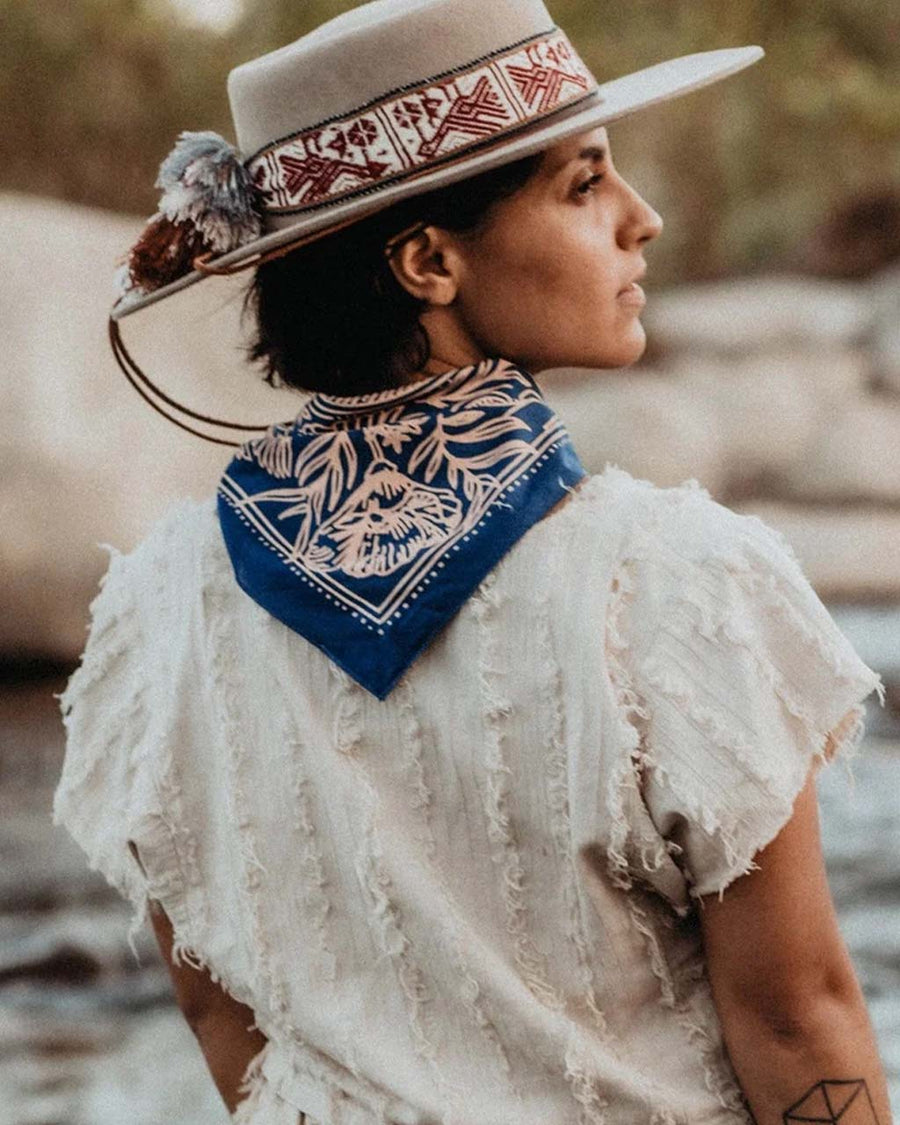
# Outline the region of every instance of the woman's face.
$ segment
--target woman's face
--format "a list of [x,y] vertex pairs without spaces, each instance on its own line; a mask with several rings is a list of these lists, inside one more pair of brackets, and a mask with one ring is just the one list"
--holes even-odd
[[613,166],[606,129],[601,127],[563,141],[547,150],[541,168],[523,190],[498,205],[488,228],[474,240],[458,240],[456,311],[459,328],[483,356],[504,356],[532,371],[566,366],[605,368],[628,366],[642,356],[647,341],[640,319],[642,291],[622,291],[645,272],[644,246],[662,231],[662,219],[622,177]]

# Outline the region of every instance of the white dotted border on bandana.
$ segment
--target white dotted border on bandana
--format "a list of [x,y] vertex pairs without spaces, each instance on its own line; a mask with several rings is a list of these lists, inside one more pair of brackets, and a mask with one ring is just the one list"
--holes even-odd
[[[285,562],[287,568],[307,585],[321,593],[326,599],[349,613],[365,627],[378,635],[385,635],[384,628],[370,623],[358,610],[354,610],[322,588],[321,584],[311,579],[294,564]],[[522,485],[529,477],[534,475],[553,452],[558,449],[565,439],[559,437],[545,451],[534,464],[503,489],[491,503],[495,503]],[[446,565],[442,558],[420,582],[418,588],[412,591],[410,598],[384,623],[389,626],[403,615],[402,611],[410,608],[411,601],[416,599],[424,586],[429,585],[432,577]],[[237,516],[267,548],[284,560],[276,546],[269,542],[235,505],[231,497],[220,490],[219,494],[228,502]],[[494,513],[489,506],[478,522],[451,550],[459,551],[461,544],[469,541]]]

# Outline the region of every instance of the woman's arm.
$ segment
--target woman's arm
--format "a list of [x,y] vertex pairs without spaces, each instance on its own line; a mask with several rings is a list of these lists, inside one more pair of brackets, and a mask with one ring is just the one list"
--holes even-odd
[[266,1045],[267,1039],[259,1030],[248,1030],[254,1021],[254,1013],[251,1008],[236,1001],[212,980],[208,972],[185,964],[173,965],[171,953],[173,938],[172,925],[160,903],[150,900],[150,915],[155,934],[173,983],[176,1000],[201,1049],[214,1082],[228,1109],[232,1114],[245,1096],[237,1091],[249,1061]]
[[721,903],[716,894],[703,896],[701,914],[709,976],[731,1061],[758,1125],[776,1125],[809,1119],[837,1120],[842,1107],[854,1099],[846,1119],[864,1125],[892,1125],[885,1076],[861,989],[838,927],[821,851],[815,783],[816,761],[785,828],[754,858],[760,869],[736,879],[724,892]]

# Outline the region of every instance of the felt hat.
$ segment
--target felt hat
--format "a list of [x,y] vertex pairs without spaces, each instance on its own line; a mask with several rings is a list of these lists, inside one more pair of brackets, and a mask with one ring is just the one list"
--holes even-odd
[[758,61],[765,54],[760,46],[727,47],[674,58],[600,83],[540,0],[374,0],[333,18],[297,40],[234,68],[226,78],[236,146],[214,132],[184,132],[163,162],[155,185],[163,189],[158,208],[116,273],[117,298],[110,314],[110,334],[117,361],[135,367],[122,343],[115,322],[213,275],[236,273],[322,237],[400,201],[479,174],[547,148],[561,140],[718,81]]

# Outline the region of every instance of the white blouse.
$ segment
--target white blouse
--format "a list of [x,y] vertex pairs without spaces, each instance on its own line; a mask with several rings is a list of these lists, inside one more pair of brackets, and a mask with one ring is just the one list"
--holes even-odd
[[248,1070],[247,1096],[234,1115],[242,1125],[296,1125],[304,1112],[321,1125],[547,1125],[733,1125],[752,1121],[728,1058],[702,958],[698,897],[727,888],[786,823],[812,763],[826,761],[827,733],[846,760],[859,748],[866,695],[884,688],[837,628],[783,538],[755,517],[731,513],[694,482],[663,489],[610,465],[519,539],[383,702],[368,693],[315,647],[266,612],[237,586],[211,498],[175,504],[130,555],[114,550],[97,598],[86,652],[61,698],[68,746],[53,810],[99,871],[137,908],[129,937],[144,922],[147,896],[160,900],[175,929],[175,955],[209,971],[238,1000],[251,1006],[268,1043]]

